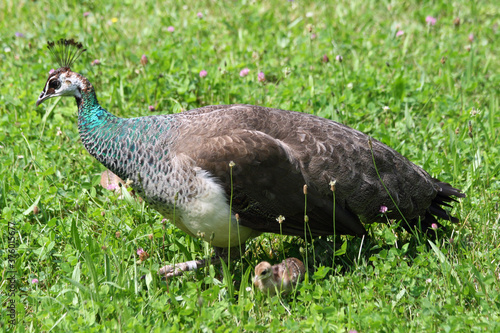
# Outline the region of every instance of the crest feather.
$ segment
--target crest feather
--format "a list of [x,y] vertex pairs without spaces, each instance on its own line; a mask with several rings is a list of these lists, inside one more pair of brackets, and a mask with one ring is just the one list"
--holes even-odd
[[79,58],[82,53],[86,51],[81,43],[77,42],[73,39],[61,39],[54,42],[48,41],[48,48],[54,60],[58,63],[60,67],[70,68],[71,65]]

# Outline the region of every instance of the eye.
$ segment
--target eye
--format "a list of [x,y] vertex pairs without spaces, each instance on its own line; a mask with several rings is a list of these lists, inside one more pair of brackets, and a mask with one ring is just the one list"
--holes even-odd
[[60,88],[61,84],[60,81],[56,80],[54,80],[49,83],[49,88],[52,88],[56,90]]

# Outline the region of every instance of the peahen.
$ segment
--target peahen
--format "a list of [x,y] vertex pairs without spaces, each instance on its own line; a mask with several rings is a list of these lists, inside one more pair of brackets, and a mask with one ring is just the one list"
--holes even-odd
[[[50,74],[36,105],[51,97],[70,96],[75,98],[78,109],[78,126],[83,144],[90,154],[122,179],[129,181],[136,193],[183,231],[194,237],[201,237],[217,248],[235,247],[263,232],[280,233],[280,223],[282,234],[304,236],[304,204],[307,200],[307,234],[314,236],[337,234],[362,235],[366,232],[361,220],[366,223],[391,219],[403,220],[402,225],[410,229],[417,225],[424,230],[436,222],[436,217],[457,222],[457,218],[451,216],[443,208],[465,194],[450,185],[433,178],[425,171],[389,147],[363,133],[339,123],[309,114],[243,104],[208,106],[176,114],[152,116],[125,119],[114,116],[99,105],[94,88],[87,78],[70,70],[70,66],[83,51],[82,45],[71,40],[49,42],[48,48],[61,67]],[[387,211],[384,217],[380,212],[381,207]],[[278,216],[283,216],[284,220],[277,222]],[[304,197],[304,184],[308,195]]]

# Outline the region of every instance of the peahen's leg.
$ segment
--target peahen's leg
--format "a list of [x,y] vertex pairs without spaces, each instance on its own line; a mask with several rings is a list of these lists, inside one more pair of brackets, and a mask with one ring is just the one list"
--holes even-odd
[[195,260],[165,266],[159,269],[159,273],[162,277],[169,278],[175,276],[179,276],[183,274],[183,272],[196,270],[200,268],[204,267],[210,264],[215,265],[219,264],[223,260],[227,262],[229,251],[230,253],[231,261],[240,257],[240,246],[229,248],[224,248],[214,247],[215,252],[215,256],[211,258],[207,259]]

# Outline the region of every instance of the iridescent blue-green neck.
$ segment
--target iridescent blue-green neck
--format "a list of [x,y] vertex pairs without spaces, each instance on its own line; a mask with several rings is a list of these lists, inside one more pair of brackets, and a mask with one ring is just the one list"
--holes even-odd
[[78,125],[81,136],[96,128],[101,127],[106,125],[108,121],[112,120],[116,120],[117,117],[113,115],[99,105],[94,89],[91,85],[90,88],[81,92],[81,97],[76,97],[76,101],[78,108]]
[[78,109],[78,127],[82,142],[91,155],[95,157],[100,162],[115,172],[110,166],[109,152],[113,150],[114,146],[113,142],[117,134],[123,126],[124,119],[114,116],[102,107],[99,104],[93,87],[89,84],[87,89],[81,91],[81,96],[76,97]]
[[[138,186],[145,178],[150,179],[157,171],[155,167],[158,160],[163,160],[162,165],[168,169],[170,165],[166,157],[170,149],[171,128],[174,123],[173,116],[155,116],[132,118],[122,118],[114,116],[99,105],[94,89],[91,85],[86,83],[85,88],[80,91],[80,95],[76,98],[78,107],[78,127],[82,142],[88,152],[102,164],[121,178],[125,180],[129,179],[134,182],[133,188],[140,193],[144,190]],[[153,148],[158,148],[155,152]]]

